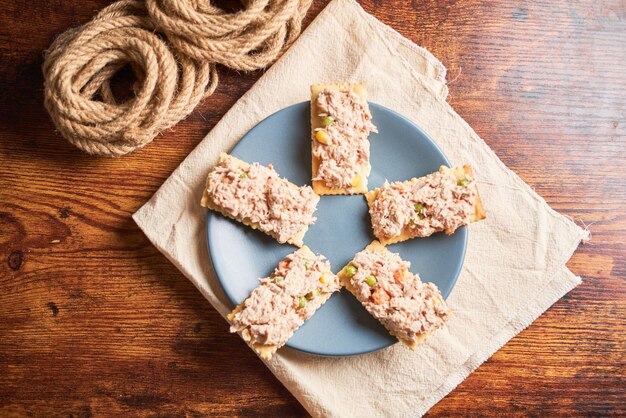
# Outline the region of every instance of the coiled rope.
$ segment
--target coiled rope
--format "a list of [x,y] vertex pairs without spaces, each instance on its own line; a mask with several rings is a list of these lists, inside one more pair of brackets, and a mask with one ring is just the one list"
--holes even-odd
[[[201,100],[214,92],[218,82],[216,64],[221,64],[236,70],[248,71],[265,67],[279,57],[280,53],[299,35],[303,18],[312,0],[250,0],[244,3],[245,9],[236,13],[227,13],[206,1],[194,0],[120,0],[104,9],[91,21],[80,27],[68,30],[57,38],[46,53],[43,69],[45,81],[45,105],[57,129],[68,141],[89,154],[112,156],[124,155],[148,144],[162,131],[171,127],[187,116]],[[137,80],[133,87],[134,97],[121,103],[117,102],[111,88],[111,78],[125,65],[130,66]]]

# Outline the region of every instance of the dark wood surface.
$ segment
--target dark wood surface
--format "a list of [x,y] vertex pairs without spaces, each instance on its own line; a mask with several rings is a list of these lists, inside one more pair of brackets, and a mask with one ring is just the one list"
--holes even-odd
[[[189,118],[143,150],[119,159],[93,158],[79,152],[56,134],[42,105],[42,52],[57,33],[87,20],[108,1],[0,1],[0,415],[73,416],[145,415],[298,416],[306,412],[247,348],[180,272],[152,247],[130,218],[261,73],[239,74],[222,69],[218,92],[203,103]],[[590,226],[593,241],[580,247],[567,265],[584,281],[490,359],[432,410],[431,415],[548,415],[626,415],[626,38],[626,4],[623,0],[601,1],[394,1],[367,0],[363,8],[410,39],[432,51],[449,68],[450,102],[506,163],[539,192],[556,210]],[[316,1],[307,18],[307,24],[326,4]]]

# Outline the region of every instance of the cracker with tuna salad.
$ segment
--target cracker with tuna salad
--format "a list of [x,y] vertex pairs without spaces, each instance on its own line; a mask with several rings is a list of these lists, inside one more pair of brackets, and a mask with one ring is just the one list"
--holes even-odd
[[459,227],[484,219],[486,214],[477,189],[476,182],[471,166],[466,165],[453,168],[441,166],[439,171],[423,177],[402,182],[386,183],[382,186],[365,194],[367,200],[374,234],[383,245],[387,245],[418,237],[426,237],[443,230],[449,236]]
[[362,251],[356,254],[352,261],[337,274],[341,282],[361,303],[369,313],[382,323],[393,336],[413,350],[433,332],[443,326],[451,313],[434,283],[422,283],[419,276],[410,272],[410,262],[402,260],[398,254],[388,251],[379,241],[374,241]]
[[304,246],[297,251],[286,256],[270,276],[260,280],[260,284],[245,301],[236,307],[227,317],[231,325],[230,332],[237,332],[250,347],[262,358],[269,359],[279,348],[283,346],[300,326],[315,313],[317,309],[327,301],[333,293],[341,288],[339,278],[331,272],[330,263],[322,256],[316,256],[308,247]]
[[223,215],[270,235],[280,243],[288,242],[299,247],[303,246],[303,239],[308,228],[316,219],[313,214],[320,199],[310,186],[298,186],[279,176],[270,164],[266,167],[256,163],[249,164],[230,155],[222,153],[218,162],[209,172],[201,202],[202,206],[219,212]]
[[368,136],[370,132],[378,132],[372,122],[372,118],[366,98],[366,83],[340,83],[331,85],[316,84],[311,86],[311,120],[312,142],[312,180],[313,188],[318,195],[359,194],[367,192],[367,181],[371,170],[370,159],[370,147]]

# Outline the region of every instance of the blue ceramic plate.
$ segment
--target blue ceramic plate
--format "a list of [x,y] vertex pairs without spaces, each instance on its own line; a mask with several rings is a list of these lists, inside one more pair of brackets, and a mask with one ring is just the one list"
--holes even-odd
[[[257,278],[268,276],[283,257],[297,248],[290,245],[282,245],[264,234],[209,211],[207,221],[207,233],[209,250],[217,276],[227,296],[234,305],[241,303],[258,284]],[[286,345],[294,349],[314,354],[332,356],[347,356],[365,353],[385,348],[396,342],[379,322],[374,319],[347,290],[343,289],[318,310],[295,334]],[[308,101],[280,110],[261,122],[242,138],[232,151],[232,155],[248,162],[258,162],[264,165],[272,164],[281,176],[299,185],[311,184],[310,109]],[[448,160],[431,139],[421,129],[399,114],[380,105],[370,103],[373,120],[379,131],[370,135],[372,171],[369,180],[369,189],[381,186],[385,180],[403,180],[437,171],[441,165],[449,165]],[[350,196],[322,196],[316,212],[317,221],[307,232],[304,241],[311,250],[328,258],[335,272],[342,268],[353,256],[373,240],[366,201],[363,195]],[[463,226],[452,237],[441,234],[389,246],[391,251],[400,253],[402,258],[411,262],[411,271],[420,275],[423,281],[435,282],[445,298],[451,292],[462,266],[467,240],[467,231]]]

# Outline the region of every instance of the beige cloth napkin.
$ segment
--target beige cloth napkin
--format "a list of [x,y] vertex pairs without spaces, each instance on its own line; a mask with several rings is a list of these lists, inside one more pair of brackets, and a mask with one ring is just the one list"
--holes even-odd
[[152,242],[189,278],[216,309],[224,316],[231,308],[214,276],[207,250],[205,232],[205,210],[199,203],[207,171],[216,162],[220,151],[228,151],[252,127],[270,114],[291,104],[308,100],[309,84],[348,81],[368,81],[370,100],[396,110],[424,129],[438,144],[454,165],[469,163],[474,167],[489,218],[470,227],[468,248],[463,272],[447,301],[454,313],[446,327],[438,332],[416,351],[412,352],[399,344],[375,353],[348,358],[324,358],[283,348],[267,365],[313,416],[420,416],[449,392],[491,355],[566,293],[580,283],[580,279],[567,270],[565,264],[581,240],[588,237],[587,232],[550,208],[543,199],[503,164],[486,144],[446,102],[445,67],[429,53],[366,13],[354,0],[334,0],[315,20],[290,49],[232,108],[146,204],[134,215],[134,219]]

